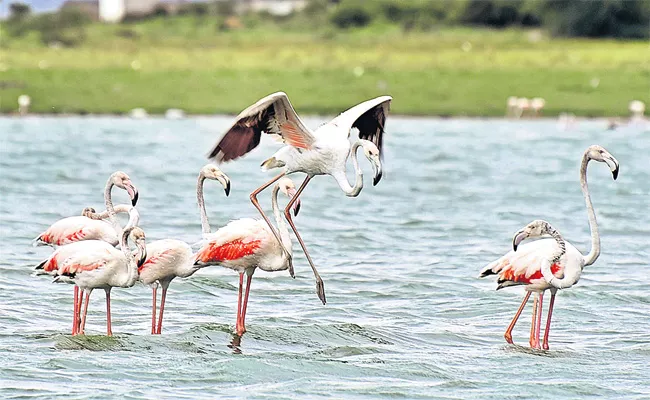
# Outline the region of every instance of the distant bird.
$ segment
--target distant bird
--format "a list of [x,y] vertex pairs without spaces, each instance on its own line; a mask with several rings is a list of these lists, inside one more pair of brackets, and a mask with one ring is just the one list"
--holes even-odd
[[629,103],[629,110],[632,115],[632,120],[638,120],[643,119],[644,114],[645,110],[645,103],[639,100],[634,100]]
[[134,119],[144,119],[148,117],[148,115],[147,111],[143,108],[134,108],[136,109],[132,109],[129,113],[129,116]]
[[532,110],[534,118],[535,117],[540,117],[542,113],[542,111],[545,106],[545,99],[537,97],[533,98],[530,102],[530,107]]
[[[271,272],[287,270],[292,252],[290,233],[283,219],[278,203],[278,192],[281,191],[291,199],[295,198],[297,194],[294,183],[286,177],[279,180],[273,188],[272,197],[272,206],[282,244],[278,243],[266,222],[260,219],[245,218],[232,221],[217,231],[207,236],[208,239],[196,254],[194,263],[198,268],[210,265],[218,265],[235,270],[240,274],[239,284],[236,329],[236,333],[239,337],[246,331],[245,324],[245,318],[251,282],[256,268]],[[246,292],[242,303],[243,280],[245,272],[247,276]],[[298,199],[294,204],[294,209],[300,204]],[[288,254],[283,251],[283,247],[288,250]]]
[[19,107],[18,110],[21,116],[22,115],[27,115],[29,111],[29,108],[31,104],[31,99],[29,95],[27,95],[23,94],[18,97],[18,103]]
[[[512,331],[520,315],[532,292],[539,293],[539,315],[535,315],[537,300],[534,305],[533,322],[539,324],[544,290],[551,289],[551,297],[543,347],[548,350],[548,336],[552,311],[557,289],[568,288],[578,282],[583,268],[594,263],[600,254],[600,240],[597,223],[587,184],[587,166],[590,160],[607,163],[615,180],[619,171],[619,162],[602,146],[594,145],[587,148],[583,156],[580,171],[580,181],[587,208],[592,240],[592,247],[589,253],[585,256],[571,244],[563,240],[559,234],[546,221],[535,221],[516,234],[513,243],[513,250],[485,267],[481,272],[480,277],[496,274],[499,276],[497,290],[505,287],[517,285],[526,285],[527,293],[504,335],[507,342],[512,344]],[[539,327],[532,326],[531,330],[530,347],[539,348]],[[544,239],[526,244],[517,249],[520,242],[529,237],[536,237],[545,234],[553,235],[553,239]],[[558,256],[561,246],[560,241],[564,244],[565,250]]]
[[[191,247],[183,241],[174,239],[162,239],[147,244],[147,259],[138,269],[139,279],[143,284],[151,286],[153,294],[152,307],[152,334],[162,334],[162,323],[167,290],[172,280],[177,277],[186,278],[195,273],[201,266],[195,265]],[[197,184],[197,198],[201,212],[202,224],[207,223],[207,216],[205,209],[203,195],[203,183],[205,179],[217,180],[222,183],[227,197],[230,189],[230,179],[214,165],[208,164],[201,170]],[[162,288],[162,293],[158,320],[156,325],[157,288],[159,284]]]
[[[113,186],[126,190],[134,207],[138,199],[138,191],[132,183],[128,175],[120,171],[116,171],[110,176],[106,184],[104,193],[105,203],[108,210],[112,210],[112,214],[108,213],[107,215],[111,222],[110,224],[97,219],[89,218],[87,212],[88,210],[84,210],[83,216],[77,216],[64,218],[56,222],[38,236],[35,240],[36,245],[55,245],[59,246],[83,240],[103,240],[115,246],[119,243],[118,236],[121,232],[121,228],[115,216],[115,212],[112,201],[111,192]],[[121,207],[119,211],[129,211]]]
[[[293,230],[304,252],[316,278],[318,295],[322,302],[326,302],[323,282],[317,271],[301,237],[293,224],[289,211],[310,180],[317,175],[332,175],[345,194],[352,197],[358,196],[363,187],[363,176],[357,160],[357,149],[363,146],[364,154],[372,164],[375,171],[373,182],[374,186],[381,180],[382,168],[380,157],[382,146],[385,121],[392,98],[388,96],[381,96],[354,106],[312,132],[299,118],[285,93],[279,91],[260,100],[240,113],[236,121],[210,152],[208,156],[218,162],[230,161],[246,154],[259,144],[263,131],[283,141],[286,145],[261,164],[263,170],[282,168],[282,173],[252,192],[250,196],[251,200],[275,235],[279,244],[283,242],[257,201],[257,195],[282,177],[291,173],[300,172],[307,174],[295,197],[287,204],[284,214]],[[353,187],[346,178],[346,163],[351,154],[356,174],[356,180]],[[359,139],[351,146],[349,140],[351,128],[359,128]],[[290,260],[289,273],[294,276]]]
[[[143,231],[135,226],[127,225],[121,236],[121,251],[105,242],[97,240],[76,242],[59,248],[46,260],[36,267],[55,276],[54,282],[72,283],[82,290],[74,305],[73,335],[85,333],[85,324],[89,298],[93,289],[100,288],[104,289],[106,294],[107,321],[107,335],[112,336],[110,305],[110,292],[113,287],[130,287],[134,285],[138,278],[137,268],[143,264],[146,258],[145,236]],[[135,256],[131,253],[127,241],[129,237],[139,250]],[[135,207],[131,212],[137,214]],[[85,303],[82,301],[85,292]]]
[[518,105],[518,98],[515,96],[511,96],[507,98],[506,117],[510,117],[511,118],[516,116],[517,115]]
[[525,115],[526,111],[530,109],[530,101],[528,98],[522,97],[517,99],[517,106],[515,115],[518,119]]

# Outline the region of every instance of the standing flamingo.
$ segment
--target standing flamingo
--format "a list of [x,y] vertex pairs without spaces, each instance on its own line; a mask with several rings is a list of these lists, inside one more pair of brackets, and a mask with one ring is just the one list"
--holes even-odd
[[[262,164],[263,170],[283,167],[283,172],[251,193],[250,198],[268,225],[278,242],[283,242],[257,201],[257,195],[282,177],[291,173],[300,172],[307,174],[296,195],[286,206],[284,214],[295,234],[315,275],[317,292],[321,302],[326,303],[324,284],[291,218],[289,211],[310,180],[317,175],[332,175],[347,196],[356,197],[363,188],[363,176],[357,160],[357,149],[362,146],[365,156],[372,164],[375,171],[373,186],[380,181],[382,174],[382,167],[380,159],[385,121],[392,97],[383,96],[363,102],[347,110],[329,122],[312,131],[299,118],[285,93],[277,92],[260,100],[240,113],[236,121],[210,152],[208,156],[218,162],[230,161],[244,155],[259,145],[262,131],[275,136],[287,144]],[[349,182],[346,175],[346,163],[351,154],[356,174],[356,180],[353,187]],[[359,129],[359,139],[351,146],[349,140],[351,128]],[[289,270],[293,277],[293,269],[290,263]],[[282,248],[288,254],[288,249]]]
[[[161,334],[164,308],[168,286],[175,277],[186,278],[195,273],[201,266],[195,265],[191,247],[183,241],[174,239],[163,239],[147,244],[147,259],[138,269],[140,281],[146,285],[151,285],[153,294],[152,307],[152,315],[151,334]],[[197,199],[201,213],[201,221],[204,234],[210,231],[204,203],[203,184],[205,179],[218,180],[223,186],[227,197],[230,190],[230,180],[219,168],[209,163],[201,169],[197,184]],[[157,288],[160,283],[162,290],[159,317],[156,325]]]
[[[273,233],[264,220],[247,218],[232,221],[214,233],[209,235],[209,239],[196,254],[194,264],[200,267],[211,265],[218,265],[238,271],[240,277],[239,284],[236,329],[237,336],[241,336],[245,331],[245,318],[252,276],[256,268],[271,272],[287,270],[292,252],[290,233],[283,219],[278,203],[278,192],[281,191],[291,199],[297,196],[295,185],[290,179],[285,177],[277,182],[273,189],[272,196],[272,206],[282,244],[277,243]],[[247,276],[246,292],[242,305],[243,278],[245,272]],[[296,205],[300,204],[298,199],[294,206],[294,213]],[[287,249],[288,254],[283,249]]]
[[[512,331],[528,300],[532,291],[540,294],[535,299],[533,307],[533,324],[531,328],[530,347],[539,348],[539,333],[543,293],[547,289],[551,289],[551,296],[544,339],[543,348],[548,350],[548,337],[552,312],[557,289],[569,288],[577,282],[584,267],[593,264],[600,255],[600,240],[595,212],[591,200],[587,183],[587,168],[589,161],[593,160],[607,163],[615,181],[619,171],[619,162],[602,146],[594,145],[587,148],[583,156],[580,171],[580,182],[586,205],[591,233],[592,245],[590,252],[585,256],[570,243],[565,243],[566,251],[557,261],[555,258],[557,249],[560,245],[561,236],[553,228],[540,226],[534,229],[529,226],[516,234],[513,243],[513,250],[485,267],[481,272],[480,277],[496,274],[499,276],[497,290],[505,287],[517,285],[526,285],[527,293],[504,335],[507,342],[512,344]],[[517,250],[519,243],[527,237],[538,236],[547,232],[555,237],[544,239],[523,245]],[[539,310],[537,307],[539,297]]]
[[[37,245],[63,245],[83,240],[102,240],[107,242],[116,247],[119,241],[118,236],[122,230],[114,215],[109,214],[110,224],[103,221],[90,218],[87,214],[88,209],[85,209],[81,216],[76,216],[64,218],[56,222],[38,236],[35,241]],[[106,184],[104,193],[105,203],[108,210],[114,209],[111,196],[112,187],[116,186],[127,191],[131,199],[132,205],[135,206],[138,199],[138,191],[132,183],[128,175],[120,171],[116,171],[110,176]]]
[[[104,254],[107,245],[120,254],[113,246],[106,242],[98,240],[84,240],[58,247],[50,257],[36,266],[37,274],[45,274],[57,277],[61,274],[61,268],[70,260],[79,253],[83,254],[95,252],[99,254]],[[73,320],[72,335],[80,333],[80,321],[79,317],[81,304],[83,293],[79,293],[79,286],[75,285],[73,305]],[[130,216],[129,221],[123,231],[129,230],[133,227],[137,226],[139,222],[139,214],[135,208],[131,207],[129,211]],[[123,246],[122,251],[129,249]],[[109,296],[106,302],[110,302]],[[115,252],[108,252],[112,254]]]
[[[94,289],[100,288],[105,290],[106,296],[107,328],[107,335],[112,336],[110,305],[110,292],[113,287],[121,287],[125,288],[132,287],[138,279],[138,267],[142,265],[146,258],[146,248],[144,232],[138,227],[128,225],[122,233],[121,242],[121,251],[105,242],[99,241],[85,241],[73,243],[67,246],[72,248],[73,254],[62,261],[57,270],[55,282],[73,283],[81,289],[81,294],[76,309],[80,311],[83,304],[79,329],[75,334],[85,334],[85,325],[90,295]],[[138,249],[135,256],[131,253],[127,242],[129,237]],[[85,303],[82,298],[85,292]]]

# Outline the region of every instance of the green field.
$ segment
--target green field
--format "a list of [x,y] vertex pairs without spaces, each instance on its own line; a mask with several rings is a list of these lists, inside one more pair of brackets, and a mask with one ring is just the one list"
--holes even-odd
[[394,97],[392,112],[398,114],[452,116],[502,116],[507,96],[545,97],[546,101],[545,115],[556,115],[564,111],[591,117],[626,115],[629,101],[635,99],[650,101],[650,45],[643,41],[550,39],[541,31],[444,28],[431,32],[404,33],[397,27],[378,25],[351,31],[313,28],[307,31],[299,27],[264,24],[221,33],[213,21],[196,17],[175,17],[121,25],[92,24],[85,29],[85,40],[79,48],[52,48],[41,45],[35,32],[18,39],[0,36],[0,111],[7,113],[16,111],[18,95],[25,93],[32,97],[32,111],[40,113],[124,113],[141,106],[151,113],[162,113],[169,108],[181,108],[192,114],[236,113],[263,95],[280,90],[287,92],[300,113],[332,114],[370,97],[388,93]]

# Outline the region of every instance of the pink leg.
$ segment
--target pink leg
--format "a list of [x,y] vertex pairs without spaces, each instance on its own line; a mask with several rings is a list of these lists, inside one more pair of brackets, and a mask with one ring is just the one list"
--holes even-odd
[[168,284],[162,284],[162,291],[161,302],[159,318],[158,319],[157,334],[161,334],[162,328],[162,324],[164,308],[166,298],[166,294],[168,286]]
[[74,289],[73,311],[73,316],[72,335],[76,335],[77,331],[78,323],[78,311],[77,307],[78,305],[79,289],[75,284]]
[[241,324],[240,328],[237,333],[239,336],[243,335],[246,331],[245,324],[245,320],[247,305],[248,300],[249,296],[250,287],[252,279],[252,273],[248,275],[247,280],[246,291],[243,304],[241,315]]
[[548,341],[549,333],[550,329],[551,319],[556,293],[552,292],[550,301],[549,308],[545,330],[545,332],[543,340],[543,344],[542,348],[545,350],[549,349]]
[[81,317],[83,298],[83,290],[79,289],[78,300],[76,308],[77,313],[75,335],[79,335],[81,330]]
[[85,335],[85,326],[87,315],[88,305],[89,301],[89,297],[92,291],[92,289],[87,289],[85,298],[85,302],[83,305],[84,310],[83,310],[80,328],[80,332],[78,332],[82,335]]
[[534,297],[533,307],[532,318],[531,327],[530,331],[529,344],[531,348],[534,348],[534,338],[536,322],[537,311],[538,301],[538,296],[536,293]]
[[112,336],[111,312],[110,309],[110,295],[111,289],[110,288],[106,289],[105,288],[106,298],[106,303],[107,323],[107,336]]
[[530,297],[531,292],[527,292],[517,312],[513,318],[504,335],[504,337],[509,344],[513,344],[512,336],[512,332],[522,312]]
[[151,334],[156,334],[156,311],[157,295],[157,291],[158,283],[154,283],[152,287],[153,296],[152,305],[152,317],[151,330]]
[[534,348],[536,349],[540,349],[540,336],[541,322],[543,306],[543,298],[544,292],[540,292],[539,295],[539,300],[535,327],[534,344]]
[[236,332],[239,332],[240,328],[241,320],[241,308],[242,304],[243,284],[243,273],[240,273],[239,285],[238,296],[237,315],[236,328]]

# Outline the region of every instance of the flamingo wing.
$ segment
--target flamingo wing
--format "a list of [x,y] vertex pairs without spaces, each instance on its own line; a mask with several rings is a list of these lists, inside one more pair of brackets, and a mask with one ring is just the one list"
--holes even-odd
[[284,92],[277,92],[265,97],[247,108],[239,114],[235,122],[207,156],[218,163],[229,161],[245,155],[259,145],[262,132],[273,135],[285,143],[294,147],[305,149],[310,149],[315,140],[314,136],[297,115],[287,96]]
[[89,240],[105,240],[115,246],[118,242],[116,234],[111,226],[105,222],[96,220],[83,216],[76,216],[62,219],[53,224],[44,232],[36,238],[37,241],[44,244],[60,246],[80,241]]
[[264,226],[261,226],[258,220],[245,218],[233,221],[211,234],[206,242],[195,255],[195,265],[205,265],[216,264],[221,262],[237,260],[256,253],[263,245],[264,239],[268,236]]
[[[497,290],[510,286],[534,284],[545,282],[541,271],[542,263],[549,260],[557,250],[557,245],[555,240],[551,239],[542,239],[519,246],[517,251],[510,251],[502,257],[487,265],[481,272],[480,277],[484,277],[490,275],[498,275],[498,285]],[[563,264],[556,263],[551,266],[551,272],[557,276],[562,276],[564,269]]]
[[371,141],[375,144],[382,155],[383,136],[386,118],[391,104],[392,96],[381,96],[367,101],[366,101],[355,106],[342,113],[331,122],[333,124],[339,127],[343,128],[348,137],[352,128],[357,128],[359,131],[359,138]]
[[55,275],[73,275],[78,271],[95,269],[102,265],[102,259],[106,260],[114,255],[117,250],[106,242],[97,240],[87,240],[73,243],[60,247],[47,259],[40,263],[35,269],[41,270],[45,273]]
[[147,257],[145,261],[138,269],[139,273],[148,268],[155,267],[166,271],[161,272],[170,272],[174,270],[175,265],[191,255],[191,249],[189,245],[183,241],[172,239],[163,239],[146,244],[147,253]]

